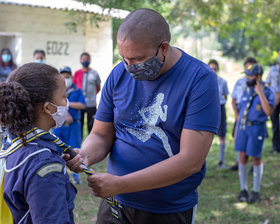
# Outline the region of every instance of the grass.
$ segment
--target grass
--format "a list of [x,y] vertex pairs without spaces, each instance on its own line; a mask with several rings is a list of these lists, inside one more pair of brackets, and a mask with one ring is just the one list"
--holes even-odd
[[[275,153],[271,152],[271,128],[269,128],[269,137],[265,142],[263,154],[264,172],[261,189],[262,199],[260,203],[249,205],[246,203],[241,203],[237,202],[237,198],[239,191],[239,184],[238,171],[218,170],[216,168],[219,156],[219,150],[218,139],[215,138],[207,159],[207,173],[202,183],[198,189],[199,193],[199,201],[196,216],[196,224],[230,224],[234,223],[243,224],[280,224],[280,218],[279,214],[280,206],[280,163],[279,161],[280,155]],[[96,216],[100,199],[93,196],[87,185],[86,179],[86,175],[82,174],[82,184],[77,185],[78,193],[75,202],[75,220],[77,224],[87,224],[96,222]],[[232,124],[228,124],[226,162],[228,166],[234,165],[236,158],[236,153],[233,149],[233,140],[231,136]],[[106,172],[106,160],[92,167],[96,172]],[[248,175],[248,187],[251,188],[253,179],[252,175]]]

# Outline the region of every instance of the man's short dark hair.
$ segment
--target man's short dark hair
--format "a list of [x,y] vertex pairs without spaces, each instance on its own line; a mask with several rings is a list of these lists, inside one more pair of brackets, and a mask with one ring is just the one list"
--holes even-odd
[[89,57],[90,58],[91,58],[90,54],[86,52],[84,52],[80,55],[80,59],[85,55]]

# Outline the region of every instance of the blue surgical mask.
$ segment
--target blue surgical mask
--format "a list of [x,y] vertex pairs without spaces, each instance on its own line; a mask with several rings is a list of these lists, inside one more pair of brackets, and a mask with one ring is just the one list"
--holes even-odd
[[13,57],[9,54],[2,54],[2,56],[1,57],[3,62],[6,63],[10,62],[12,58]]
[[157,57],[158,51],[161,45],[157,48],[157,50],[156,55],[153,57],[144,62],[136,64],[131,65],[127,65],[126,61],[124,59],[124,65],[126,69],[134,79],[141,81],[151,80],[155,79],[158,75],[164,63],[165,59],[162,61]]
[[84,68],[88,68],[90,63],[89,61],[85,61],[81,62],[81,63]]
[[278,59],[278,63],[280,63],[280,57],[279,55],[277,61]]
[[45,64],[45,61],[41,59],[35,59],[34,62],[37,63]]

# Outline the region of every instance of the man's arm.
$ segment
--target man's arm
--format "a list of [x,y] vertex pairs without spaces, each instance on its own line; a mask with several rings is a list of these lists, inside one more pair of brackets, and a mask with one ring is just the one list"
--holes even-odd
[[109,122],[102,122],[95,119],[91,133],[87,137],[84,142],[78,154],[72,159],[67,162],[67,166],[72,170],[76,172],[81,172],[81,168],[80,166],[82,162],[86,165],[89,166],[98,162],[99,162],[105,158],[111,150],[115,137],[115,129],[113,123]]
[[92,188],[94,195],[101,197],[109,197],[118,194],[134,192],[151,189],[163,187],[176,183],[200,171],[203,165],[211,146],[214,134],[209,132],[189,130],[190,129],[183,129],[180,142],[180,149],[179,153],[165,160],[144,169],[122,176],[115,176],[105,173],[96,174],[88,177],[88,185]]

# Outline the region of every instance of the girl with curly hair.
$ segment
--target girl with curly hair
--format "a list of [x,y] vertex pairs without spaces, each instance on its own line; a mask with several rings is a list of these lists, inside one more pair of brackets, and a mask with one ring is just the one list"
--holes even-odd
[[76,192],[75,188],[70,184],[69,177],[66,171],[65,162],[60,156],[64,143],[49,133],[49,129],[61,126],[64,122],[68,108],[68,101],[66,97],[66,87],[64,77],[54,68],[46,64],[31,63],[21,66],[10,74],[6,82],[0,83],[0,123],[7,136],[3,139],[3,146],[0,152],[0,157],[5,159],[4,166],[5,172],[3,197],[11,212],[15,223],[34,223],[38,224],[43,223],[74,223],[73,213],[74,203]]

